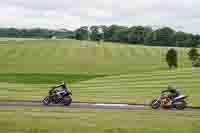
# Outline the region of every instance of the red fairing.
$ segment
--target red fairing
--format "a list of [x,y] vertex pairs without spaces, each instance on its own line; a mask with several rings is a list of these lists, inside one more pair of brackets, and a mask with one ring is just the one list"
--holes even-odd
[[160,107],[164,109],[171,107],[168,105],[166,105],[166,104],[168,97],[166,96],[161,96],[160,99],[161,103]]
[[162,100],[163,99],[167,99],[169,97],[165,96],[161,96],[160,99]]

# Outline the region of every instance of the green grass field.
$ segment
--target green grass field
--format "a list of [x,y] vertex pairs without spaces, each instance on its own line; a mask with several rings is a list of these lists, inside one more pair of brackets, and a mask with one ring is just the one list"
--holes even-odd
[[63,79],[67,81],[67,83],[73,83],[78,82],[95,78],[100,77],[104,77],[107,75],[98,75],[80,74],[55,74],[33,73],[1,73],[0,76],[0,80],[1,82],[14,83],[34,84],[42,84],[46,83],[50,84],[54,84],[54,83],[62,81]]
[[53,133],[57,132],[62,133],[99,133],[170,133],[178,133],[176,132],[185,133],[199,133],[200,125],[200,121],[199,112],[171,112],[163,111],[159,112],[153,111],[137,111],[115,110],[84,110],[74,109],[52,108],[37,108],[33,107],[29,108],[13,107],[9,107],[7,108],[0,108],[0,128],[2,133]]
[[[69,86],[73,93],[73,100],[84,102],[127,103],[132,104],[148,104],[151,100],[159,95],[161,90],[165,89],[168,84],[175,84],[179,87],[183,93],[189,95],[189,105],[196,106],[200,106],[199,97],[200,99],[200,87],[199,80],[200,76],[199,69],[191,68],[191,63],[188,59],[187,55],[188,49],[182,48],[176,48],[179,54],[179,69],[169,71],[165,61],[165,54],[169,48],[153,47],[149,47],[137,45],[128,45],[122,44],[104,43],[100,46],[96,46],[96,42],[83,42],[72,40],[42,40],[16,39],[0,39],[0,101],[7,101],[17,100],[21,101],[34,100],[38,101],[44,98],[47,94],[49,87],[53,86],[61,80],[67,81]],[[166,133],[175,133],[179,132],[184,133],[199,133],[200,125],[200,121],[199,112],[185,111],[187,112],[161,111],[138,111],[116,110],[89,110],[56,108],[16,107],[2,107],[0,110],[0,128],[2,133],[78,133],[82,132],[91,133]]]

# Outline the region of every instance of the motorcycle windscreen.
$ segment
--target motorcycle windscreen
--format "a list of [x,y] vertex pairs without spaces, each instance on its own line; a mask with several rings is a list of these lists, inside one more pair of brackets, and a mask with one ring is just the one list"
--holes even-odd
[[185,97],[187,96],[181,95],[177,97],[176,96],[175,100],[187,98]]

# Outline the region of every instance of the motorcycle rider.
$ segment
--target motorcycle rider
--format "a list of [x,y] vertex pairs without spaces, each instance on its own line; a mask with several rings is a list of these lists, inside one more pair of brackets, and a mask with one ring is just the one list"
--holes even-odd
[[167,89],[167,90],[162,91],[162,93],[170,92],[169,93],[171,94],[168,94],[168,97],[172,100],[180,95],[180,93],[177,89],[176,86],[170,85],[169,85]]
[[51,95],[55,93],[58,94],[58,97],[62,97],[60,93],[58,92],[64,91],[68,93],[68,89],[66,84],[65,81],[61,81],[61,84],[60,84],[56,86],[52,87],[53,88],[49,91]]

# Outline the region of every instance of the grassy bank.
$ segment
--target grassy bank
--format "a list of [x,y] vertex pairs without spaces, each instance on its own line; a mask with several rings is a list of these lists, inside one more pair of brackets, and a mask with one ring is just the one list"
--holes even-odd
[[180,132],[183,133],[199,133],[200,123],[199,112],[163,112],[141,111],[101,110],[86,110],[74,109],[52,108],[18,108],[9,107],[5,108],[0,108],[0,128],[2,133],[53,133],[57,132],[62,133],[81,133],[79,132],[96,133],[134,133],[132,132],[141,133],[169,133],[167,132],[174,133]]

